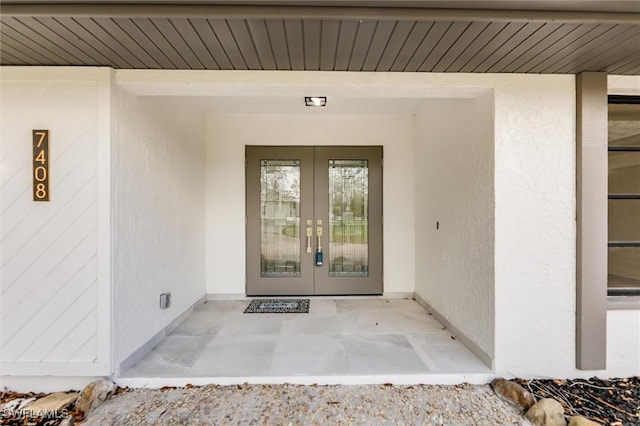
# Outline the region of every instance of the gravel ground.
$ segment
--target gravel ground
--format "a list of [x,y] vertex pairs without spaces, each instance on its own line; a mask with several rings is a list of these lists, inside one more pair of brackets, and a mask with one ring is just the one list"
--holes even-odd
[[397,425],[517,425],[530,424],[511,406],[495,395],[488,385],[476,386],[467,384],[452,386],[427,385],[407,386],[378,385],[352,386],[249,385],[239,386],[214,386],[155,389],[123,389],[116,395],[88,415],[82,425],[141,425],[145,424],[174,425],[186,424],[193,425],[332,425],[336,424],[361,425],[392,424]]

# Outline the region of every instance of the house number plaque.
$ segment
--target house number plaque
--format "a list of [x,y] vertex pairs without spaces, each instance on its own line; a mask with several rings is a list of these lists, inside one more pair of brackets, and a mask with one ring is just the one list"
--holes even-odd
[[33,148],[33,201],[49,201],[49,171],[48,167],[49,161],[49,130],[32,130]]

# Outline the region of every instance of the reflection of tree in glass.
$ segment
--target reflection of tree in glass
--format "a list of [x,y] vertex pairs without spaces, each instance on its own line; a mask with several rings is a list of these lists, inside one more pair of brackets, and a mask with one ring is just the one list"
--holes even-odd
[[297,201],[300,196],[300,169],[298,161],[288,161],[264,160],[261,168],[262,194],[263,201]]
[[364,217],[366,214],[366,200],[368,193],[368,166],[367,161],[355,160],[331,160],[329,169],[330,185],[331,212],[334,219],[340,219],[346,213],[350,213],[357,217]]
[[366,276],[368,271],[368,160],[330,160],[329,166],[330,213],[331,211],[329,239],[329,276]]

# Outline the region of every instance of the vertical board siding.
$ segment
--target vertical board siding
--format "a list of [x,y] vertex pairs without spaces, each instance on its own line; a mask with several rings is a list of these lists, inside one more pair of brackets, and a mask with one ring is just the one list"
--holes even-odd
[[154,19],[153,24],[156,28],[168,42],[168,43],[177,53],[190,69],[203,69],[205,68],[202,62],[181,36],[174,24],[174,20],[164,19]]
[[389,71],[396,60],[401,48],[405,43],[412,32],[417,22],[398,22],[393,31],[379,61],[376,69],[380,71]]
[[[138,43],[138,39],[133,37],[127,32],[114,20],[110,18],[96,18],[95,22],[111,34],[118,40],[120,44],[127,46],[130,52],[143,62],[142,63],[148,68],[159,68],[160,64],[155,59],[145,48]],[[139,38],[143,40],[147,38],[143,36]]]
[[191,19],[190,21],[198,35],[205,44],[209,52],[218,66],[222,69],[233,69],[229,58],[219,40],[217,36],[214,32],[209,22],[205,19]]
[[371,41],[371,44],[362,68],[363,71],[372,71],[376,70],[384,52],[389,44],[390,38],[397,24],[396,22],[389,22],[385,21],[383,22],[379,22]]
[[637,50],[640,45],[640,27],[620,27],[620,33],[615,36],[611,37],[599,42],[597,46],[590,46],[587,51],[591,54],[589,57],[581,56],[577,58],[558,70],[558,72],[564,73],[568,73],[577,66],[584,69],[594,69],[594,64],[599,64],[598,69],[607,64],[610,60],[612,56],[621,56],[622,51],[637,55]]
[[291,68],[289,56],[289,51],[285,33],[284,22],[280,20],[268,20],[266,23],[267,33],[272,45],[274,58],[276,65],[276,69],[281,70],[290,70]]
[[542,70],[543,74],[549,70],[559,71],[567,63],[571,65],[581,57],[583,52],[595,52],[597,55],[603,53],[598,49],[605,41],[615,37],[629,28],[627,27],[616,25],[602,33],[589,39],[584,39],[585,43],[573,45],[571,51],[548,67]]
[[584,71],[612,71],[630,73],[639,65],[630,62],[629,54],[640,55],[637,32],[639,25],[627,20],[598,23],[591,20],[580,22],[550,18],[545,21],[500,20],[478,21],[463,18],[446,20],[364,19],[350,17],[315,19],[311,17],[272,16],[263,19],[259,16],[215,18],[211,15],[130,17],[105,15],[100,17],[78,17],[14,16],[0,17],[0,31],[2,39],[0,63],[28,65],[98,65],[116,68],[164,69],[252,70],[364,71],[510,73],[539,73],[572,74]]
[[417,22],[412,29],[404,43],[400,49],[391,67],[391,71],[403,71],[411,60],[415,55],[417,50],[431,29],[434,24],[433,22]]
[[321,22],[317,20],[310,20],[306,21],[303,21],[304,47],[304,56],[305,70],[319,70],[320,68],[321,35]]
[[248,20],[248,27],[255,44],[258,56],[259,56],[263,69],[270,70],[275,70],[276,68],[272,44],[269,38],[266,26],[265,21],[261,20]]
[[353,47],[357,36],[358,28],[358,23],[354,21],[341,21],[339,31],[337,48],[336,49],[336,58],[334,70],[339,71],[346,71],[353,51]]
[[494,68],[502,72],[512,72],[520,66],[532,58],[541,54],[549,48],[554,42],[568,34],[576,28],[576,25],[546,23],[542,28],[523,43],[520,48],[507,58],[503,58],[494,65]]
[[377,28],[377,23],[375,22],[368,21],[360,24],[356,39],[355,39],[348,67],[349,71],[359,71],[363,68],[365,59],[369,52],[373,38],[373,36]]
[[485,60],[473,71],[480,72],[487,72],[491,69],[493,69],[498,62],[515,54],[517,56],[518,49],[517,48],[542,28],[543,24],[528,24],[522,28],[512,36],[503,44],[493,52],[486,56]]
[[205,42],[197,32],[194,27],[191,21],[186,19],[172,19],[173,26],[177,34],[181,41],[180,45],[184,48],[190,49],[205,69],[218,70],[219,66],[209,50]]
[[0,34],[2,38],[3,44],[11,44],[16,50],[28,52],[31,57],[41,59],[43,64],[55,64],[58,60],[63,65],[67,65],[70,63],[59,55],[53,55],[45,48],[40,44],[36,42],[29,37],[29,28],[25,28],[22,24],[14,20],[13,21],[5,22],[0,27]]
[[455,41],[443,56],[439,60],[437,64],[433,68],[432,72],[443,72],[449,69],[453,62],[463,53],[465,48],[483,32],[489,24],[482,22],[473,22],[468,25],[463,33]]
[[154,41],[150,39],[132,19],[116,18],[112,21],[119,27],[132,39],[153,58],[153,62],[158,64],[162,67],[160,68],[171,69],[175,68],[175,64],[170,60],[163,50],[159,48]]
[[262,64],[258,56],[255,44],[248,27],[247,21],[243,20],[229,20],[227,22],[234,40],[243,58],[249,69],[262,70],[263,68]]
[[611,67],[607,70],[611,73],[627,73],[638,74],[638,68],[640,68],[640,60],[637,54],[633,54],[628,56],[628,61],[623,64],[622,66]]
[[179,53],[174,49],[172,44],[168,42],[165,37],[157,26],[157,23],[148,19],[140,18],[132,20],[137,27],[146,34],[152,42],[156,45],[158,49],[164,53],[174,66],[175,68],[182,69],[190,69],[191,67]]
[[231,31],[228,22],[225,20],[208,20],[210,25],[219,42],[224,46],[224,50],[232,65],[233,69],[240,70],[244,70],[248,69],[246,62],[242,55]]
[[0,32],[4,42],[0,47],[0,63],[5,64],[102,65],[117,68],[239,70],[287,70],[510,73],[575,73],[594,70],[630,73],[639,65],[627,58],[628,54],[640,55],[637,32],[640,25],[625,21],[601,23],[554,20],[538,21],[474,21],[470,19],[430,20],[331,18],[319,19],[285,16],[262,19],[258,16],[217,18],[200,16],[128,17],[119,15],[96,17],[0,17]]
[[[4,25],[0,31],[0,37],[2,40],[2,50],[8,50],[16,56],[23,58],[25,64],[31,65],[31,64],[54,65],[55,61],[44,56],[36,50],[32,49],[32,47],[25,44],[26,40],[21,34],[14,32],[9,32],[12,30]],[[7,46],[8,42],[12,45]]]
[[42,26],[50,29],[57,34],[68,43],[72,45],[93,59],[97,64],[104,65],[109,65],[110,61],[107,56],[103,55],[96,46],[89,43],[76,35],[68,28],[54,17],[50,18],[39,18],[38,21]]
[[[27,18],[20,21],[14,20],[12,22],[13,27],[24,34],[25,40],[27,37],[37,43],[41,46],[45,46],[50,43],[59,49],[60,56],[65,62],[70,64],[75,63],[82,63],[82,61],[92,61],[92,59],[83,54],[77,55],[77,50],[65,40],[42,25],[33,18]],[[38,31],[33,30],[32,28],[38,28]],[[46,52],[50,55],[52,53]]]
[[494,36],[483,46],[477,51],[476,51],[474,56],[461,68],[460,72],[472,72],[479,66],[494,52],[501,47],[523,28],[527,24],[519,23],[514,23],[512,22],[500,29],[498,33]]
[[304,70],[304,51],[303,42],[302,21],[292,20],[284,20],[285,29],[285,33],[289,48],[289,54],[292,70]]
[[322,21],[322,37],[320,49],[321,49],[320,58],[320,69],[324,71],[332,71],[335,66],[335,59],[339,33],[340,23],[335,21]]
[[550,54],[535,58],[531,63],[536,65],[526,64],[515,72],[540,72],[548,66],[563,58],[585,42],[613,28],[613,25],[583,24],[553,45]]
[[[109,299],[102,300],[100,287],[109,276],[99,278],[100,261],[98,212],[101,205],[98,175],[100,132],[104,119],[99,116],[104,99],[100,93],[100,82],[83,79],[37,80],[3,78],[0,111],[3,124],[1,131],[0,234],[1,251],[0,256],[0,330],[0,374],[85,374],[109,374],[110,358],[100,343],[105,324],[99,325],[99,303],[110,303]],[[33,129],[48,129],[50,133],[50,156],[49,161],[50,201],[35,203],[32,197],[32,148],[31,133]]]
[[451,26],[451,22],[435,22],[415,52],[413,56],[403,71],[408,71],[413,72],[419,70],[425,62],[439,45],[441,41]]

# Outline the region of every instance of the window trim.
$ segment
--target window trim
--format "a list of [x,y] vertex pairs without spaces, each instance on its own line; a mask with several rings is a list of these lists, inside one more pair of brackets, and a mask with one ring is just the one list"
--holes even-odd
[[[607,95],[607,105],[640,105],[640,95]],[[640,288],[610,288],[607,279],[607,294],[609,302],[611,298],[636,297],[640,296]],[[612,241],[608,240],[608,248],[614,247],[623,248],[631,248],[640,247],[640,241]],[[618,194],[608,193],[608,200],[640,200],[640,193]],[[609,146],[607,137],[607,152],[640,152],[640,146]],[[636,306],[635,301],[630,306]],[[608,270],[608,261],[607,263],[607,272]],[[607,170],[608,168],[608,160],[607,162]],[[611,302],[607,305],[611,306]]]

